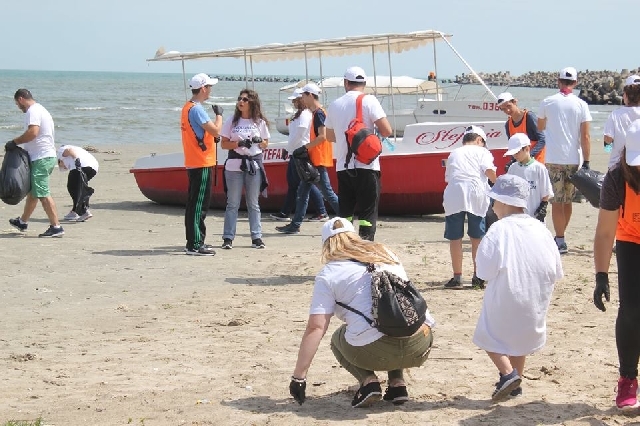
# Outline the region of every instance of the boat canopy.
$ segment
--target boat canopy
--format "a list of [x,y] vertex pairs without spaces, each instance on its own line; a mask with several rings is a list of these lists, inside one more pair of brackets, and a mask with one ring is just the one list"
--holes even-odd
[[[374,93],[378,95],[403,94],[433,94],[437,93],[437,86],[436,82],[415,78],[408,76],[380,76],[368,76],[366,82],[365,93]],[[343,87],[344,83],[344,77],[329,77],[318,82],[318,86],[324,89]]]
[[360,36],[356,36],[281,44],[275,43],[252,47],[232,48],[208,51],[186,52],[171,51],[165,52],[164,48],[159,48],[154,57],[146,61],[180,61],[198,59],[225,58],[250,58],[252,62],[287,60],[319,58],[330,56],[338,56],[375,53],[400,53],[423,46],[438,40],[450,38],[452,36],[436,30],[425,30],[407,33],[392,33]]

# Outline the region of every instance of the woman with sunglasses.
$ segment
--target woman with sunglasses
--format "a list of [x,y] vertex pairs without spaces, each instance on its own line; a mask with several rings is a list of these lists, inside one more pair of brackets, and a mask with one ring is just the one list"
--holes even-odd
[[244,188],[253,248],[263,249],[265,246],[262,240],[261,221],[261,215],[259,201],[260,192],[264,191],[268,185],[266,174],[262,162],[262,150],[266,148],[270,137],[268,121],[262,112],[261,105],[257,92],[249,89],[243,89],[238,97],[237,102],[233,116],[227,119],[223,125],[221,133],[221,147],[230,151],[224,166],[224,186],[227,197],[223,234],[222,249],[232,249],[235,236],[239,208]]

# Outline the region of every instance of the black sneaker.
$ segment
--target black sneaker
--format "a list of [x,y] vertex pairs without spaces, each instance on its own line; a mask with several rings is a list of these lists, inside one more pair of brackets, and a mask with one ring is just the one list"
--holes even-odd
[[522,387],[517,387],[517,388],[511,391],[510,394],[511,397],[517,397],[523,394],[523,392]]
[[[50,225],[48,229],[43,233],[38,235],[40,236],[38,237],[61,237],[64,235],[64,231],[62,227],[61,226],[55,227]],[[26,230],[26,226],[25,224],[25,228]]]
[[252,240],[252,248],[263,249],[265,248],[265,245],[261,238],[257,238]]
[[353,408],[362,408],[367,407],[378,401],[382,398],[382,392],[381,387],[379,382],[371,382],[365,386],[361,386],[357,392],[354,397],[351,404]]
[[287,234],[296,234],[300,232],[300,228],[291,223],[289,224],[284,226],[276,227],[276,231]]
[[275,220],[282,221],[289,221],[290,219],[289,215],[287,215],[281,212],[276,213],[270,214],[270,217]]
[[496,386],[495,390],[492,394],[492,400],[497,401],[505,398],[510,395],[511,392],[520,386],[522,380],[518,373],[515,367],[512,372],[508,374],[504,375],[500,375],[500,379]]
[[221,247],[223,249],[227,249],[229,250],[233,248],[233,242],[232,240],[228,238],[224,238],[223,241],[223,243]]
[[[523,393],[522,387],[518,386],[520,387],[518,387],[510,392],[509,396],[512,397],[517,397],[522,395]],[[495,382],[494,386],[498,386],[499,382]]]
[[22,232],[24,232],[27,230],[28,226],[28,224],[27,223],[23,223],[21,222],[19,217],[14,219],[9,219],[9,221],[10,225],[11,225],[17,229]]
[[408,394],[406,386],[398,386],[394,387],[387,387],[384,395],[383,400],[391,402],[395,405],[401,405],[409,400]]
[[478,277],[474,274],[471,281],[473,290],[474,289],[485,289],[485,280],[483,280]]
[[319,214],[311,216],[310,216],[305,220],[312,222],[327,221],[329,218],[328,214],[324,213],[326,214]]
[[192,248],[188,248],[184,251],[187,255],[206,256],[214,256],[216,253],[214,249],[211,246],[203,245],[197,249]]
[[463,287],[462,282],[454,277],[455,278],[451,278],[444,286],[445,289],[463,289]]

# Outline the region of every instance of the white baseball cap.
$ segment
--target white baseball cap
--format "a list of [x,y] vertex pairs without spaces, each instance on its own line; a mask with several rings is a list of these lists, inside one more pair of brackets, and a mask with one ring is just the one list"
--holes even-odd
[[559,71],[558,79],[562,79],[574,81],[577,81],[577,72],[575,68],[571,67],[566,67]]
[[626,154],[625,159],[627,163],[632,166],[640,166],[640,119],[633,121],[627,130],[626,134],[625,141]]
[[474,133],[478,135],[482,138],[485,143],[487,142],[487,138],[485,133],[482,128],[479,127],[474,125],[469,125],[471,126],[466,127],[464,133],[464,135],[471,133]]
[[287,98],[287,99],[292,100],[297,99],[301,97],[303,92],[301,88],[297,88],[293,91],[292,95]]
[[510,137],[508,141],[508,149],[503,156],[510,156],[515,154],[519,152],[522,148],[526,146],[530,146],[531,142],[527,135],[523,133],[516,133]]
[[366,84],[366,75],[363,69],[361,68],[356,66],[352,66],[345,71],[344,78],[349,81],[354,82],[365,82]]
[[191,79],[189,84],[191,89],[199,89],[207,85],[214,85],[218,83],[218,79],[212,78],[208,75],[204,73],[195,74]]
[[513,174],[502,174],[504,175],[498,176],[492,188],[488,193],[489,197],[508,205],[525,208],[527,207],[527,203],[530,193],[530,183],[521,177]]
[[[322,244],[324,244],[328,238],[343,232],[355,232],[355,229],[353,225],[349,220],[339,217],[334,217],[325,223],[322,228]],[[336,221],[341,221],[342,227],[334,229],[334,225]]]
[[315,83],[311,82],[302,87],[301,91],[303,92],[301,93],[310,93],[317,96],[321,94],[321,90],[319,86]]
[[640,76],[636,75],[631,75],[625,79],[625,86],[633,85],[637,85],[640,84]]
[[500,106],[504,103],[510,101],[514,99],[513,95],[511,93],[507,92],[502,92],[504,93],[500,93],[497,98],[497,105]]

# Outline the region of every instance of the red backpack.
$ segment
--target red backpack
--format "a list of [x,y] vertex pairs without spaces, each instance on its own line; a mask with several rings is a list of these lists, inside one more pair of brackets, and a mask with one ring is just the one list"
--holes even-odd
[[350,122],[345,134],[347,142],[348,148],[345,164],[345,169],[347,168],[353,154],[356,160],[367,165],[372,163],[382,152],[382,143],[379,137],[370,129],[366,127],[362,119],[362,100],[365,94],[360,94],[356,101],[356,117]]

